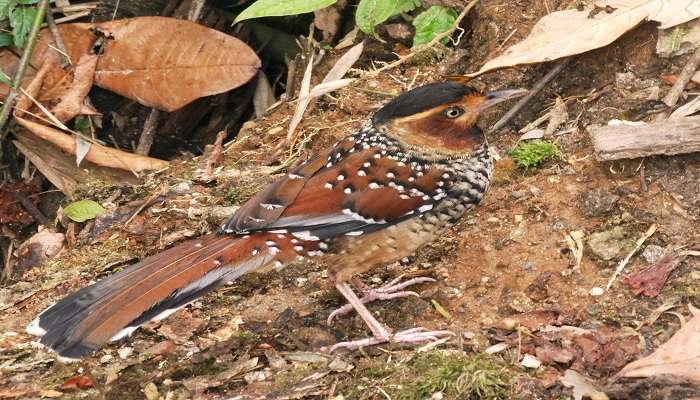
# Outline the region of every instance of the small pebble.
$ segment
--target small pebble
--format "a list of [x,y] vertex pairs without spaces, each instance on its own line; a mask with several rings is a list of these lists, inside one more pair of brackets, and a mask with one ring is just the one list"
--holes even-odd
[[600,296],[604,293],[604,289],[600,287],[593,287],[589,292],[590,295],[593,296]]
[[265,371],[253,371],[244,375],[244,380],[249,384],[266,380],[266,376],[264,372]]
[[487,222],[492,223],[499,223],[499,219],[495,217],[489,217],[487,220]]
[[107,363],[112,360],[113,356],[109,354],[106,354],[100,358],[100,363]]
[[525,368],[536,369],[540,367],[541,365],[541,361],[540,361],[535,357],[529,354],[525,354],[521,362],[521,365],[525,367]]
[[537,197],[542,195],[542,190],[537,187],[534,186],[530,188],[530,191],[532,195]]
[[522,268],[526,270],[530,270],[535,268],[536,267],[536,263],[532,261],[527,260],[522,263]]
[[124,348],[120,348],[117,352],[118,354],[121,359],[126,359],[132,354],[133,350],[133,348],[129,347],[122,347]]
[[650,264],[654,264],[658,262],[660,258],[664,255],[665,249],[660,246],[651,244],[646,246],[642,253],[642,255],[646,261]]

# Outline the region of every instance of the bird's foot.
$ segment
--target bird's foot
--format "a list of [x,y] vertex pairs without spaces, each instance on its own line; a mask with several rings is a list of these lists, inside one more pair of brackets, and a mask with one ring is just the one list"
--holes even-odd
[[[414,278],[401,282],[403,275],[402,275],[383,286],[378,288],[370,288],[363,291],[363,297],[359,300],[364,304],[379,300],[387,300],[411,296],[420,297],[419,294],[413,291],[404,291],[405,288],[412,285],[429,282],[435,282],[435,279],[424,277],[420,277]],[[327,319],[327,323],[331,325],[334,318],[338,316],[346,314],[353,310],[353,306],[351,304],[347,304],[332,312]]]
[[362,347],[366,347],[384,343],[411,344],[426,342],[433,342],[445,337],[456,336],[452,331],[430,331],[422,327],[418,327],[396,333],[396,334],[379,335],[372,337],[353,341],[341,342],[337,343],[330,348],[331,353],[338,349],[343,348],[353,351]]

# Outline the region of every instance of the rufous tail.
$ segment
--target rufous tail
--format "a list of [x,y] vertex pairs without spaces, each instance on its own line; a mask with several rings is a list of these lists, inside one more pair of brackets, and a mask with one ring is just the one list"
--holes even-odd
[[54,350],[65,359],[77,359],[89,354],[108,341],[120,339],[130,334],[146,321],[161,320],[175,311],[223,284],[269,264],[281,255],[281,248],[270,250],[268,234],[260,233],[241,237],[211,234],[185,242],[161,253],[149,257],[66,297],[44,311],[27,327],[27,332],[41,337],[40,343]]

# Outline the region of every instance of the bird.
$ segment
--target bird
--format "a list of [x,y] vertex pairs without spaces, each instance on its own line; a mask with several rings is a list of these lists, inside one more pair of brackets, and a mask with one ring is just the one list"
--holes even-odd
[[[124,338],[148,321],[159,321],[211,291],[248,273],[278,270],[296,259],[320,258],[327,263],[329,280],[349,303],[330,315],[329,319],[355,309],[372,333],[366,338],[336,343],[329,351],[343,348],[351,350],[387,342],[411,344],[435,340],[453,333],[416,328],[395,333],[377,320],[365,306],[367,302],[417,294],[403,289],[410,285],[433,280],[429,278],[417,278],[403,282],[396,280],[383,288],[371,289],[362,286],[356,275],[411,255],[422,246],[436,239],[479,203],[488,190],[494,166],[494,158],[484,134],[476,122],[483,111],[506,100],[523,95],[526,91],[518,89],[483,92],[461,82],[439,81],[409,90],[395,97],[374,113],[361,128],[295,166],[254,195],[214,232],[182,243],[146,258],[65,297],[39,314],[26,328],[29,334],[40,336],[38,342],[56,352],[60,361],[74,361],[89,355],[106,343]],[[352,286],[362,291],[360,298]]]

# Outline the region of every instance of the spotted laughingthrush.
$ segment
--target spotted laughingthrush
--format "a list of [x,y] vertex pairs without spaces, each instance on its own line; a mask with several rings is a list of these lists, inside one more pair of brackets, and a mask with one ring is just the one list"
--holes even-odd
[[447,331],[430,331],[420,328],[394,333],[375,319],[365,306],[366,302],[415,294],[403,290],[407,285],[430,280],[421,278],[368,291],[359,299],[348,283],[356,274],[405,257],[436,238],[480,202],[488,188],[494,162],[483,133],[476,124],[479,114],[488,107],[522,94],[523,90],[508,90],[483,93],[457,82],[440,82],[416,88],[395,98],[375,113],[361,129],[295,167],[251,198],[215,233],[191,240],[149,257],[64,298],[41,313],[27,328],[28,332],[41,337],[40,341],[66,359],[80,358],[92,352],[105,342],[126,337],[147,321],[160,320],[223,284],[252,271],[262,272],[283,266],[299,257],[323,256],[329,266],[329,275],[336,288],[350,304],[329,317],[355,309],[373,333],[370,338],[336,344],[331,350],[343,347],[351,349],[385,342],[414,343],[428,341],[451,334]]

